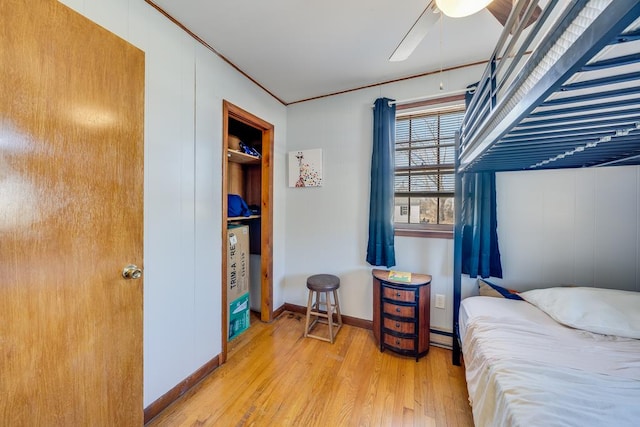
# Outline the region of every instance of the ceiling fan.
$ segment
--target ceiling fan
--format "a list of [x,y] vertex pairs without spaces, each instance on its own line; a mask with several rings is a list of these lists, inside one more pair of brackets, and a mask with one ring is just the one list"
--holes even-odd
[[[440,17],[440,11],[449,17],[456,18],[463,17],[471,15],[485,8],[504,26],[505,25],[513,7],[518,0],[429,0],[424,10],[401,41],[390,57],[388,61],[396,62],[406,60],[426,35],[434,26]],[[526,25],[528,26],[536,20],[542,11],[537,5],[535,9]]]

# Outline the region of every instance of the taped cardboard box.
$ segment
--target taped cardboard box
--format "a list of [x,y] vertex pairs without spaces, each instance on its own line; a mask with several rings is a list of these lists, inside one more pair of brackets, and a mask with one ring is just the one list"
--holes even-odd
[[239,226],[230,226],[228,230],[228,235],[227,242],[228,246],[227,251],[227,301],[234,301],[249,291],[249,282],[250,278],[249,269],[250,256],[249,251],[249,228],[244,224]]
[[[250,261],[249,246],[249,227],[245,225],[239,225],[237,226],[230,226],[227,232],[227,301],[229,301],[228,322],[229,339],[233,338],[246,329],[249,325],[249,288],[250,276],[249,265]],[[246,306],[246,312],[238,311],[242,306]],[[237,312],[232,320],[232,313]],[[246,296],[246,304],[243,304]]]

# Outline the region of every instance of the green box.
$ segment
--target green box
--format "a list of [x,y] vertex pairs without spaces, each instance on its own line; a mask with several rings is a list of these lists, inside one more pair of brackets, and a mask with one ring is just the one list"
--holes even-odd
[[248,292],[230,303],[228,315],[229,319],[228,330],[228,340],[231,340],[246,330],[250,324],[250,315],[249,294]]

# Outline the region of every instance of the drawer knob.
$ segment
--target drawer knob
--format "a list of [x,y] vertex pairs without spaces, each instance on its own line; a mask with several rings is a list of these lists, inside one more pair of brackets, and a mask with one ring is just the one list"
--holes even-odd
[[396,340],[396,345],[400,345],[400,341],[398,340]]
[[398,291],[396,294],[397,297],[400,297],[401,295],[400,291],[399,293]]
[[400,327],[400,325],[397,321],[395,326],[398,328]]
[[396,312],[400,313],[401,309],[400,311],[400,308],[396,308]]

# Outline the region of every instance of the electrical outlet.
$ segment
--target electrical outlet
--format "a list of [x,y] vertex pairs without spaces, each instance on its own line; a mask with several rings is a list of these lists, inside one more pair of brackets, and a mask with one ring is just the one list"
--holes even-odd
[[443,294],[436,294],[435,303],[435,307],[437,308],[444,309],[445,307],[445,295]]

